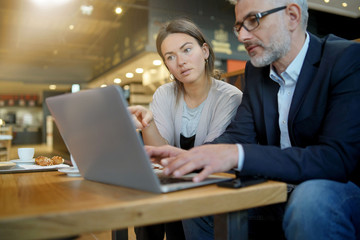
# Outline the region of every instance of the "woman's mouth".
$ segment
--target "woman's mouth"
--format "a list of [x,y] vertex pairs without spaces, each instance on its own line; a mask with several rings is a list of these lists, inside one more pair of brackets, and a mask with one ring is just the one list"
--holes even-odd
[[181,71],[181,75],[186,76],[190,74],[191,70],[192,69],[186,69]]

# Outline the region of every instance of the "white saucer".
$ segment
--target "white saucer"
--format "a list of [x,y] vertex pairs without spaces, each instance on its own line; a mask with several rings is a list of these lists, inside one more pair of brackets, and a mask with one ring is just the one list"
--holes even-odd
[[79,168],[70,167],[66,167],[68,168],[62,168],[58,169],[59,172],[66,173],[68,176],[73,177],[80,177],[81,175],[78,169]]
[[12,162],[18,164],[35,164],[35,159],[24,160],[16,159],[14,160],[9,160]]
[[16,164],[12,162],[8,161],[4,161],[6,162],[0,162],[0,169],[5,170],[3,169],[8,169],[13,167],[17,165]]

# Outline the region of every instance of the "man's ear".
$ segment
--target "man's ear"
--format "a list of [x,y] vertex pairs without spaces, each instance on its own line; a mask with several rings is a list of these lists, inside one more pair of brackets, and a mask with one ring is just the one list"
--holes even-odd
[[288,27],[289,31],[293,32],[294,31],[299,27],[300,27],[301,21],[301,10],[300,6],[294,3],[290,3],[285,10],[288,17]]

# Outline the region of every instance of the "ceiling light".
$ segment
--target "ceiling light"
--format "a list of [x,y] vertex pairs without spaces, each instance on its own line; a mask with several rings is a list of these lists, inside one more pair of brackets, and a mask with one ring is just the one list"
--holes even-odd
[[347,7],[349,5],[345,2],[343,2],[342,5],[343,7]]
[[55,90],[56,89],[56,85],[49,85],[49,89],[51,90]]
[[81,5],[80,8],[81,13],[84,15],[91,15],[93,10],[94,9],[92,5]]
[[107,87],[107,84],[102,84],[100,87],[102,88]]
[[71,0],[30,0],[39,6],[44,7],[54,5],[60,5],[65,4]]
[[134,76],[134,74],[130,72],[128,72],[128,74],[127,72],[125,76],[128,78],[133,78]]
[[119,78],[115,78],[114,81],[114,83],[119,84],[121,83],[121,79]]
[[74,25],[69,25],[69,29],[72,30],[74,29]]
[[122,13],[122,8],[120,7],[116,7],[115,9],[115,13],[118,14],[118,15]]
[[331,1],[329,0],[324,0],[325,3],[329,3]]
[[157,66],[161,65],[161,60],[154,60],[153,63],[153,65]]
[[136,68],[135,72],[139,74],[143,73],[144,71],[144,69],[142,68]]
[[78,84],[72,84],[71,91],[73,93],[80,91],[80,85]]

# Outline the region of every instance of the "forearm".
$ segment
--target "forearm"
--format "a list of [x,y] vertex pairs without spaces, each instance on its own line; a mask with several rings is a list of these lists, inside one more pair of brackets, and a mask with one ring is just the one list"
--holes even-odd
[[154,121],[150,121],[152,122],[149,125],[149,126],[142,130],[142,134],[143,140],[145,145],[158,146],[169,144],[168,143],[161,135]]

